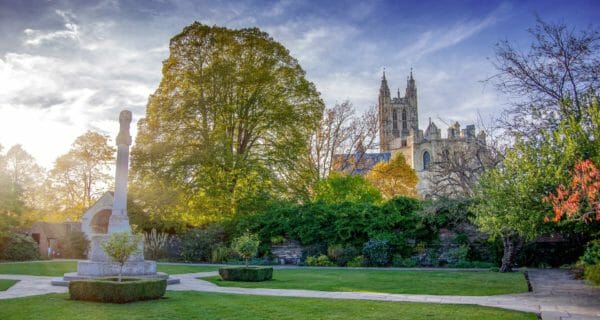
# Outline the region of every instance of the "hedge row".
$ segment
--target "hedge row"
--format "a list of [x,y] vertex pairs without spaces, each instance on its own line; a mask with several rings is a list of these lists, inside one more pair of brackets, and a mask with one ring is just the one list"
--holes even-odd
[[240,281],[255,282],[271,280],[272,279],[273,269],[272,267],[231,267],[227,268],[219,268],[219,274],[223,280],[228,281]]
[[167,283],[165,279],[149,279],[123,278],[123,282],[117,282],[115,278],[104,278],[106,279],[82,280],[74,280],[69,283],[69,291],[71,300],[79,300],[114,303],[126,303],[144,300],[158,299],[165,295]]

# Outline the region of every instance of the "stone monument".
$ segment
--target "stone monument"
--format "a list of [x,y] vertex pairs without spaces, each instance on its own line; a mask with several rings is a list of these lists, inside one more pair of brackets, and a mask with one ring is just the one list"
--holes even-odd
[[[123,110],[119,115],[120,129],[116,140],[117,152],[114,198],[108,224],[107,233],[95,233],[91,235],[90,243],[89,260],[78,262],[77,272],[65,274],[63,279],[53,281],[53,285],[67,285],[70,280],[110,276],[118,275],[120,268],[102,249],[101,244],[110,238],[112,234],[125,232],[131,234],[127,210],[127,191],[129,156],[129,150],[132,140],[129,132],[132,116],[131,111]],[[166,278],[169,284],[179,283],[179,279],[169,278],[168,274],[156,272],[156,262],[144,260],[143,240],[139,245],[138,250],[128,259],[123,268],[123,276]]]

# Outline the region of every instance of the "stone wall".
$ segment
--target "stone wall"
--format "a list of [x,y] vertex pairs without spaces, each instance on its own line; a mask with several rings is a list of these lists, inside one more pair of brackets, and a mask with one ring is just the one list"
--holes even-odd
[[302,256],[302,248],[298,242],[293,240],[289,240],[277,245],[272,245],[271,250],[272,254],[275,255],[279,264],[292,264],[296,265],[300,264]]

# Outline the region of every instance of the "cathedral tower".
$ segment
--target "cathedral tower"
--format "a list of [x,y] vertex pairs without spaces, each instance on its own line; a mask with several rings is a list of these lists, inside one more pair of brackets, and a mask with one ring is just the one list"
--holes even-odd
[[408,146],[407,145],[408,137],[415,133],[419,133],[418,122],[417,91],[415,81],[413,77],[411,68],[411,73],[407,80],[407,84],[404,97],[400,97],[400,89],[396,97],[392,98],[390,92],[384,70],[379,95],[379,108],[380,150],[384,152]]

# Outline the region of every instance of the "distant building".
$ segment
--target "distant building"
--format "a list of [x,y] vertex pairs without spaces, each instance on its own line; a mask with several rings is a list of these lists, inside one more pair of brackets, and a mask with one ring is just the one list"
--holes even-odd
[[49,258],[60,257],[59,247],[61,239],[64,239],[69,232],[81,230],[81,224],[76,222],[53,223],[45,222],[35,222],[27,233],[32,237],[39,247],[40,257],[45,257]]
[[431,119],[424,133],[419,127],[417,89],[415,80],[411,71],[403,97],[398,89],[396,97],[391,96],[387,80],[384,72],[381,82],[378,101],[380,148],[380,153],[367,153],[363,150],[359,150],[354,154],[339,154],[334,157],[334,170],[349,172],[349,168],[357,168],[351,171],[355,174],[366,174],[378,161],[388,161],[396,152],[402,152],[407,162],[417,173],[419,180],[417,187],[419,193],[423,196],[428,196],[431,182],[429,170],[441,151],[476,144],[485,144],[486,137],[484,132],[476,133],[475,126],[471,124],[462,129],[457,121],[448,126],[446,138],[442,137],[441,131]]

